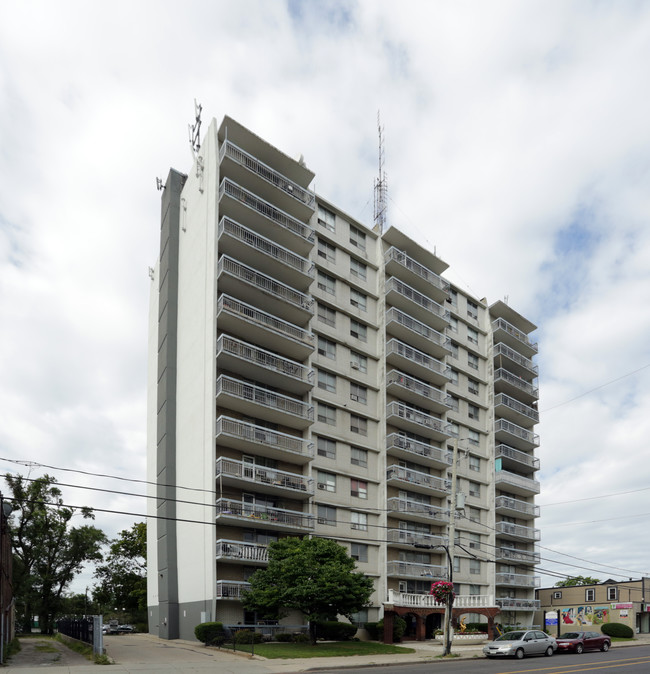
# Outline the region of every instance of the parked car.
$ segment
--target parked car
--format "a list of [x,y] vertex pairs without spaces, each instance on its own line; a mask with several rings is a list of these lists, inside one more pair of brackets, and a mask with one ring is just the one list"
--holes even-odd
[[511,656],[520,659],[528,655],[541,655],[552,656],[558,647],[556,640],[545,633],[537,630],[519,630],[505,633],[492,642],[490,642],[484,646],[483,653],[489,658]]
[[573,652],[579,654],[586,650],[595,650],[608,651],[611,645],[611,639],[606,635],[596,632],[569,632],[561,634],[557,639],[558,652]]

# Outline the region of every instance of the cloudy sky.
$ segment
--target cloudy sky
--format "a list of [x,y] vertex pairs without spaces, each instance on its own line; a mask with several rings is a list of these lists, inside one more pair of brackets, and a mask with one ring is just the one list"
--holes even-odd
[[[504,298],[538,325],[540,388],[542,570],[618,579],[650,574],[647,528],[650,515],[650,189],[650,3],[630,1],[401,1],[365,0],[342,2],[260,0],[167,2],[23,1],[0,5],[0,468],[38,476],[45,468],[20,466],[16,461],[142,480],[145,476],[145,390],[149,267],[158,250],[160,197],[154,182],[172,167],[186,172],[192,163],[186,132],[198,99],[206,122],[228,113],[289,154],[302,155],[316,175],[315,189],[362,221],[372,223],[372,181],[377,171],[377,110],[384,126],[390,221],[451,263],[450,279],[490,302]],[[64,487],[65,501],[135,514],[146,511],[143,498]],[[143,485],[47,468],[61,482],[140,494]],[[97,513],[97,524],[111,536],[138,518]],[[542,584],[551,585],[557,578],[542,572]]]

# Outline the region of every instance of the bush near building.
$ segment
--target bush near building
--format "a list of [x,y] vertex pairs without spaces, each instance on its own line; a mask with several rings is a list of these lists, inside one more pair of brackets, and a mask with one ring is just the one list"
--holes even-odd
[[195,627],[194,631],[196,638],[207,646],[212,645],[221,645],[225,638],[225,634],[222,622],[206,622],[200,624]]
[[602,633],[610,637],[625,638],[634,638],[634,631],[627,625],[620,623],[604,623],[601,627]]

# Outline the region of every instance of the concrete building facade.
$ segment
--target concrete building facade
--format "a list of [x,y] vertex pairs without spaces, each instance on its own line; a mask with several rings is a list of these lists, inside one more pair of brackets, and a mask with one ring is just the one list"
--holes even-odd
[[[529,336],[536,326],[501,300],[490,304],[445,281],[446,263],[393,226],[378,233],[311,191],[314,173],[227,116],[219,126],[213,120],[189,175],[170,170],[162,195],[160,255],[153,272],[150,311],[148,402],[148,475],[150,495],[148,600],[150,631],[164,638],[192,638],[196,623],[217,619],[227,624],[256,623],[258,616],[244,611],[240,600],[250,575],[267,563],[267,544],[284,536],[332,537],[346,547],[375,585],[371,607],[355,617],[360,621],[380,619],[384,604],[414,606],[425,602],[432,580],[449,578],[448,557],[453,558],[453,583],[469,605],[498,607],[502,624],[532,624],[540,532],[535,528],[538,462],[536,345]],[[436,616],[428,622],[429,631],[440,624]]]

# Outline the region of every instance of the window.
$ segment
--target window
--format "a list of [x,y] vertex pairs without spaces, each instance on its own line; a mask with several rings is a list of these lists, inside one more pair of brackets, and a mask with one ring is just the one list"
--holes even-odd
[[356,465],[360,467],[367,467],[367,458],[368,454],[367,450],[358,448],[352,447],[350,451],[351,451],[351,464]]
[[351,382],[350,385],[350,399],[363,404],[367,404],[367,387]]
[[480,436],[479,432],[476,431],[471,429],[468,429],[468,439],[469,443],[477,447],[480,443]]
[[332,440],[323,437],[317,436],[317,455],[325,457],[329,459],[336,459],[336,442]]
[[360,372],[367,373],[367,364],[368,362],[367,357],[354,351],[351,351],[351,360],[350,365],[353,370],[359,370]]
[[319,256],[325,259],[326,261],[334,263],[336,260],[336,247],[328,242],[318,237],[317,246],[318,257]]
[[469,495],[475,497],[480,497],[480,489],[481,485],[478,483],[470,480],[469,485]]
[[451,332],[457,333],[458,331],[458,319],[454,317],[450,317],[449,320],[449,327]]
[[367,341],[367,326],[351,318],[350,325],[350,335],[362,341]]
[[317,312],[318,320],[330,326],[334,327],[336,323],[336,311],[320,303],[317,303]]
[[470,574],[480,574],[481,572],[481,564],[480,560],[476,559],[470,559],[469,562],[469,570]]
[[477,355],[470,353],[467,354],[468,358],[468,366],[474,369],[478,370],[479,364],[479,360]]
[[562,592],[560,591],[555,591],[557,592],[553,592],[553,598],[556,599],[561,599],[562,597]]
[[481,461],[479,457],[471,455],[469,457],[469,468],[470,470],[480,472],[480,465]]
[[336,408],[332,406],[318,402],[318,415],[317,417],[318,421],[330,425],[336,425]]
[[455,396],[451,395],[449,396],[448,397],[448,403],[452,411],[458,412],[459,410],[459,398]]
[[322,471],[317,471],[317,483],[318,489],[325,491],[332,492],[336,492],[336,475]]
[[468,341],[472,343],[473,344],[478,345],[478,331],[468,326],[467,331],[467,335]]
[[469,587],[469,594],[470,596],[475,595],[480,595],[481,593],[481,586],[476,584],[470,584]]
[[472,394],[478,395],[479,393],[479,382],[473,379],[468,377],[467,382],[467,384],[468,392]]
[[473,507],[469,507],[468,512],[470,521],[477,523],[481,523],[481,510],[478,508]]
[[351,479],[351,496],[356,497],[363,499],[368,499],[368,482],[354,479]]
[[350,621],[354,624],[363,627],[363,625],[369,621],[369,614],[368,609],[362,609],[356,613],[350,615]]
[[350,258],[350,275],[365,281],[367,278],[367,265],[360,261],[359,261],[354,258]]
[[336,526],[336,508],[322,505],[318,505],[317,509],[317,513],[318,523],[324,525]]
[[469,299],[467,302],[467,315],[472,318],[477,319],[478,317],[478,305]]
[[458,292],[454,289],[450,289],[449,293],[449,297],[447,301],[453,306],[451,307],[457,307],[458,303]]
[[366,418],[357,415],[351,414],[350,417],[350,428],[351,432],[366,436],[368,432],[368,422]]
[[356,543],[352,543],[351,546],[350,557],[355,560],[361,562],[368,562],[368,545],[364,544]]
[[351,244],[364,251],[366,250],[366,234],[355,227],[351,225],[350,228],[350,234],[349,239]]
[[455,556],[454,555],[453,562],[453,571],[456,572],[460,572],[460,558]]
[[451,357],[457,359],[458,359],[459,355],[459,349],[458,344],[454,342],[450,342],[449,347],[449,348],[451,352]]
[[587,602],[591,602],[595,601],[595,589],[588,589],[586,590],[585,591],[585,601]]
[[459,372],[454,369],[450,369],[449,376],[450,374],[450,383],[456,385],[458,385],[459,381]]
[[363,531],[367,531],[368,525],[367,514],[359,512],[351,511],[350,516],[351,528],[357,530]]
[[335,232],[335,214],[322,206],[318,204],[318,224],[323,226],[330,231]]
[[336,295],[336,279],[333,277],[319,270],[317,280],[318,289],[328,293],[332,295]]
[[448,429],[451,435],[457,437],[458,437],[460,428],[458,424],[454,423],[450,423],[449,425],[448,423]]
[[616,587],[608,587],[607,590],[607,597],[608,601],[616,601],[618,598],[618,588]]
[[336,376],[330,373],[323,370],[318,369],[318,387],[327,391],[332,392],[336,392]]
[[318,336],[318,354],[330,359],[336,360],[336,343],[323,337]]
[[367,296],[353,288],[350,288],[350,304],[355,307],[362,311],[367,311]]
[[480,415],[479,407],[472,404],[468,403],[468,414],[469,418],[478,421],[479,419],[479,413]]
[[480,540],[481,538],[479,534],[475,533],[468,533],[469,543],[469,548],[472,549],[480,550],[481,545]]

